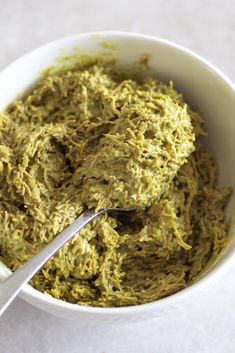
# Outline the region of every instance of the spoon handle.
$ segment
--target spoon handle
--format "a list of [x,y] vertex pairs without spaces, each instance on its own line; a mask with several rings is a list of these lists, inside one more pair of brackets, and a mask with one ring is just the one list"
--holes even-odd
[[82,214],[70,225],[57,236],[52,242],[47,245],[35,256],[18,269],[0,284],[0,317],[2,314],[14,299],[21,290],[22,288],[41,268],[65,243],[77,233],[87,224],[95,218],[105,212],[107,210],[102,210],[98,212],[92,210],[88,210]]

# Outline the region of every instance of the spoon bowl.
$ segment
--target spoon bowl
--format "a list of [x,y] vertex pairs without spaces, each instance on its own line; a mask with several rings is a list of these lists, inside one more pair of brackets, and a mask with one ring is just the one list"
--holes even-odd
[[18,294],[26,283],[30,281],[34,275],[38,272],[49,259],[68,241],[84,227],[93,220],[99,216],[105,213],[111,213],[114,215],[117,213],[127,213],[135,211],[135,209],[110,208],[106,209],[102,209],[97,212],[93,210],[88,210],[83,213],[72,223],[64,230],[50,243],[46,246],[36,255],[8,277],[0,284],[0,317]]

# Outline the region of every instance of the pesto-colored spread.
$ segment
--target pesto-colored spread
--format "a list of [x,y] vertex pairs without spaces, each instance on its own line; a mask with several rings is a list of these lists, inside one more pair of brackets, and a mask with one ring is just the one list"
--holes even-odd
[[115,218],[107,214],[88,225],[56,254],[30,282],[38,290],[68,302],[101,307],[134,305],[153,301],[183,289],[198,277],[209,261],[220,253],[228,240],[228,225],[224,219],[224,209],[230,194],[230,189],[218,187],[216,183],[216,164],[213,157],[200,143],[198,138],[204,134],[203,121],[199,114],[192,111],[184,101],[182,95],[175,90],[172,83],[166,84],[151,78],[138,81],[121,72],[114,63],[98,60],[85,65],[76,67],[72,70],[48,74],[25,98],[15,101],[0,117],[0,258],[10,269],[15,270],[34,255],[83,212],[88,208],[120,207],[137,208],[135,212]]

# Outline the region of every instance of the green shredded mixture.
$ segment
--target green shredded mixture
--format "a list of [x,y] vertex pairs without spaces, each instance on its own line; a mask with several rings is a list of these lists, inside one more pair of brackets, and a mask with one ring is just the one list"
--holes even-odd
[[125,76],[113,62],[96,61],[58,74],[52,73],[38,83],[37,87],[23,99],[17,100],[4,112],[0,114],[0,256],[3,262],[14,271],[39,251],[87,208],[119,207],[136,208],[137,212],[115,218],[105,215],[87,226],[58,252],[30,282],[36,289],[60,299],[77,304],[106,307],[133,305],[154,301],[183,289],[198,277],[209,261],[221,252],[228,240],[228,225],[224,219],[224,209],[232,190],[216,186],[216,164],[214,158],[199,142],[198,137],[204,134],[203,122],[200,115],[192,111],[184,101],[182,95],[175,90],[171,81],[168,85],[151,78],[138,82]]

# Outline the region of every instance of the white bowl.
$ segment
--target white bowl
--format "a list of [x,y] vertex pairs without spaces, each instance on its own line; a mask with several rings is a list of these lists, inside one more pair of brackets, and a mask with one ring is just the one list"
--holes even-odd
[[[207,142],[216,155],[220,168],[220,184],[232,187],[235,191],[235,146],[234,142],[235,130],[234,114],[235,110],[235,89],[231,81],[212,65],[208,62],[192,52],[175,44],[156,38],[139,34],[116,32],[105,32],[80,35],[62,39],[48,44],[35,50],[16,61],[0,73],[0,109],[2,110],[20,94],[30,88],[38,78],[44,69],[52,65],[59,56],[70,54],[74,52],[74,48],[79,48],[80,53],[94,54],[103,50],[110,51],[112,55],[116,57],[118,63],[128,68],[133,68],[143,53],[150,53],[150,71],[163,81],[173,80],[177,89],[184,93],[186,99],[194,108],[198,108],[203,114],[206,120],[208,135]],[[204,286],[208,286],[212,280],[227,270],[228,266],[235,262],[235,238],[233,237],[222,256],[217,262],[199,281],[187,288],[171,296],[148,304],[118,308],[101,308],[85,307],[64,302],[44,294],[27,285],[21,293],[23,299],[41,309],[62,317],[98,323],[105,322],[124,322],[156,316],[164,308],[199,290]],[[235,214],[235,196],[233,196],[227,209],[228,218]],[[4,264],[0,263],[0,279],[8,277],[9,271]],[[231,226],[231,233],[235,227]]]

